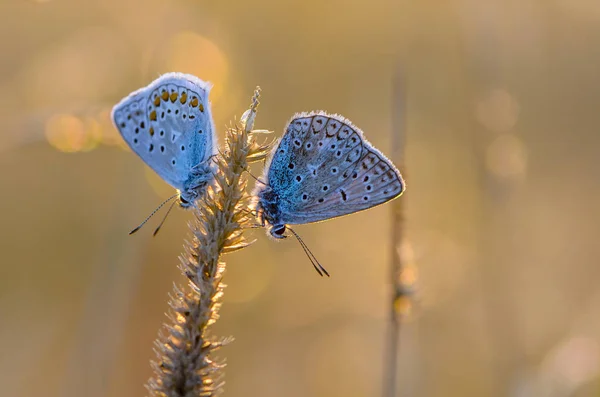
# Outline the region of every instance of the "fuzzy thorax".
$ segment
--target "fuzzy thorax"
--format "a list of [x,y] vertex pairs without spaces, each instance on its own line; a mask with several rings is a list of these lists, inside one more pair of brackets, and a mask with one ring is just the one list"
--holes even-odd
[[214,168],[205,162],[198,165],[191,170],[189,178],[184,184],[184,189],[179,192],[179,205],[185,209],[193,208],[197,199],[203,195],[210,182],[213,180],[213,176]]
[[254,191],[255,202],[253,206],[257,217],[260,223],[263,227],[267,227],[269,234],[276,239],[281,239],[285,238],[286,224],[281,219],[281,214],[279,202],[280,199],[270,186],[262,186]]

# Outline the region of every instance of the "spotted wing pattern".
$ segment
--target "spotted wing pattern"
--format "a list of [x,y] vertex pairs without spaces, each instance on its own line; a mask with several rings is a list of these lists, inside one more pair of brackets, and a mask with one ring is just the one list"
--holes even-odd
[[204,162],[212,155],[216,153],[216,136],[208,96],[211,85],[194,76],[178,73],[168,73],[159,78],[146,87],[132,93],[113,108],[112,117],[114,123],[124,139],[134,152],[163,179],[177,189],[183,189],[192,168]]
[[363,132],[342,116],[320,112],[296,114],[291,120],[281,140],[274,149],[267,167],[266,176],[269,185],[280,198],[279,209],[281,210],[283,222],[293,224],[315,222],[364,210],[386,202],[399,196],[404,190],[404,183],[400,173],[392,163],[363,137]]

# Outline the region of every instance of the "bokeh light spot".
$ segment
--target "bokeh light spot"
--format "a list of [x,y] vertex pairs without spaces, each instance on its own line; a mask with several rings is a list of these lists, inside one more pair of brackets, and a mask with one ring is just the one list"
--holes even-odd
[[96,148],[102,141],[102,127],[99,121],[94,117],[91,116],[84,119],[84,127],[85,137],[84,144],[80,150],[83,151],[90,151]]
[[572,336],[561,341],[548,353],[543,362],[540,369],[540,380],[549,387],[565,390],[564,395],[570,395],[582,385],[598,377],[600,373],[600,347],[597,341],[592,338],[585,336]]
[[218,46],[210,40],[196,33],[189,31],[185,31],[175,35],[171,41],[167,61],[169,70],[192,74],[206,81],[210,81],[214,85],[211,91],[211,101],[215,101],[221,93],[228,74],[228,63],[224,54]]
[[72,115],[66,114],[58,114],[49,118],[46,123],[45,132],[46,138],[51,145],[57,149],[64,152],[76,152],[82,150],[86,145],[86,134],[84,124],[80,119]]
[[418,274],[417,269],[414,265],[410,264],[411,265],[406,265],[404,266],[400,275],[400,282],[405,285],[410,286],[415,284],[418,278]]

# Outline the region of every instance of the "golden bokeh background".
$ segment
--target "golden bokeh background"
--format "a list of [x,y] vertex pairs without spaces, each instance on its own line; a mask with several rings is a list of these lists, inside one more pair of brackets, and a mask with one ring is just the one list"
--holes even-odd
[[176,267],[191,214],[174,210],[158,237],[152,238],[153,224],[131,237],[126,234],[173,191],[127,149],[108,119],[111,107],[122,97],[168,71],[188,72],[215,83],[211,96],[216,126],[222,139],[225,125],[245,111],[256,84],[264,89],[256,127],[280,132],[294,112],[320,109],[343,114],[365,131],[372,144],[390,154],[393,134],[405,134],[404,155],[396,160],[407,177],[408,189],[402,200],[407,238],[401,244],[390,241],[391,205],[330,221],[296,228],[333,277],[320,279],[295,241],[273,242],[260,230],[250,232],[257,242],[248,249],[229,255],[224,305],[214,334],[237,338],[219,353],[227,360],[225,396],[378,396],[381,392],[390,288],[389,263],[395,250],[408,265],[401,281],[416,294],[396,307],[403,313],[398,372],[399,396],[474,396],[596,397],[600,395],[600,25],[600,2],[589,0],[314,1],[94,0],[1,0],[0,5],[0,165],[2,224],[0,231],[0,387],[2,396],[144,396],[156,337],[173,283],[184,283]]

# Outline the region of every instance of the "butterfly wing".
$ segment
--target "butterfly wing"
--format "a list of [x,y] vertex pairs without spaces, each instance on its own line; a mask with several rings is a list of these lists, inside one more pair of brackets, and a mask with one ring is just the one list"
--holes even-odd
[[192,168],[205,161],[216,152],[216,136],[208,96],[211,85],[194,76],[178,73],[169,73],[162,76],[147,86],[127,96],[113,108],[112,119],[120,134],[135,153],[163,179],[177,189],[183,189]]
[[282,222],[293,224],[316,222],[364,210],[386,202],[401,195],[405,186],[401,175],[393,164],[364,138],[362,131],[342,116],[318,112],[296,114],[291,120],[279,144],[274,150],[266,171],[268,184],[280,198],[279,206]]

